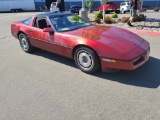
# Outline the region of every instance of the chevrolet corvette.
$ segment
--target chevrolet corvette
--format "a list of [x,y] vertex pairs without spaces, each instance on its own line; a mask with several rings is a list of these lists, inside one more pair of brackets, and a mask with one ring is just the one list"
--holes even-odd
[[32,52],[35,48],[39,48],[51,52],[73,59],[80,70],[86,73],[93,73],[101,69],[102,71],[127,70],[133,70],[139,67],[145,63],[149,58],[150,46],[148,42],[139,36],[127,30],[118,27],[101,25],[94,25],[84,20],[80,17],[71,13],[67,13],[47,13],[39,14],[22,21],[14,22],[11,25],[11,32],[14,37],[18,39],[23,50],[28,53]]

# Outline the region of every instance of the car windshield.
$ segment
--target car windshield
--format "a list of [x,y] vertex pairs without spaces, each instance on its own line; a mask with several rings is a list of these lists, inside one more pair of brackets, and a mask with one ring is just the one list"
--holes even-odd
[[75,30],[77,29],[86,27],[91,25],[91,24],[77,15],[65,15],[61,16],[58,16],[50,18],[51,22],[55,28],[57,30],[55,31],[62,32]]
[[113,4],[113,2],[106,2],[106,4]]
[[52,6],[56,6],[56,2],[54,2],[50,5]]

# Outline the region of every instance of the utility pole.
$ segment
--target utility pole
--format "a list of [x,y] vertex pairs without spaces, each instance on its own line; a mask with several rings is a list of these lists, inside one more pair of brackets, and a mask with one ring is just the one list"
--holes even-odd
[[85,0],[82,0],[82,7],[80,11],[80,17],[84,18],[82,19],[88,20],[89,19],[88,16],[87,10],[85,8]]
[[106,4],[106,2],[109,0],[100,0],[101,4],[103,7],[103,24],[104,22],[105,16]]

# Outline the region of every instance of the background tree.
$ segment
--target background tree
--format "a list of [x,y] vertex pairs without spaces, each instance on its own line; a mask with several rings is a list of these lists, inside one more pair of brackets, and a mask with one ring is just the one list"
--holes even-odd
[[91,8],[93,5],[94,0],[87,0],[85,3],[85,4],[88,9],[89,13],[91,12]]

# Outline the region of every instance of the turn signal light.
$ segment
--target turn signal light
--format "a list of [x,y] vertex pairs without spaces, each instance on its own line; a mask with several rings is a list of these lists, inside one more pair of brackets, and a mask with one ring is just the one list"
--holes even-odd
[[115,63],[117,61],[113,59],[102,58],[102,60],[106,62],[110,62]]

